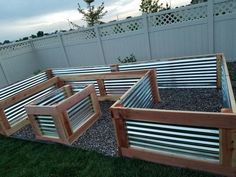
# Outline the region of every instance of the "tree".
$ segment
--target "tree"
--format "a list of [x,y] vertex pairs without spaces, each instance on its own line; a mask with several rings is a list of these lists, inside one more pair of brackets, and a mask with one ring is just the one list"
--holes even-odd
[[87,22],[88,26],[94,26],[96,24],[100,24],[104,22],[100,21],[102,18],[107,12],[108,11],[104,11],[104,2],[102,2],[102,4],[96,8],[95,7],[95,6],[90,4],[94,2],[94,0],[84,0],[84,2],[86,2],[88,6],[87,10],[81,8],[80,4],[78,2],[78,11],[82,14],[84,15],[83,20]]
[[192,4],[196,4],[200,3],[207,2],[207,0],[192,0],[191,3]]
[[44,36],[44,32],[42,31],[38,31],[37,33],[37,37],[41,37]]
[[6,40],[2,43],[5,44],[9,44],[11,42],[8,40]]
[[[163,7],[163,3],[160,3],[159,5],[159,0],[141,0],[140,8],[139,10],[143,13],[153,13],[163,10],[167,10]],[[169,9],[169,7],[167,3],[166,7]]]

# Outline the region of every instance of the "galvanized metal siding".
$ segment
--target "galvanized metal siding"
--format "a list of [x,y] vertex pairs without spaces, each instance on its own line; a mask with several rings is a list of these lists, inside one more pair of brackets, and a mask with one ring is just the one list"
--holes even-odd
[[128,79],[118,79],[106,80],[104,81],[107,95],[122,95],[135,84],[136,84],[139,79],[140,78],[132,78]]
[[52,71],[53,75],[58,76],[62,75],[66,75],[81,74],[98,73],[101,73],[110,72],[110,67],[106,66],[96,66],[98,67],[94,66],[96,67],[86,67],[82,68],[84,67],[70,68],[63,68],[53,69]]
[[88,96],[80,101],[80,102],[76,104],[69,109],[68,108],[67,112],[70,122],[72,129],[74,132],[84,124],[88,119],[90,117],[95,113],[93,107],[92,101],[90,95]]
[[212,56],[208,57],[194,58],[187,59],[183,59],[167,61],[158,61],[154,62],[154,61],[142,63],[138,63],[123,65],[120,66],[120,71],[136,70],[145,69],[156,69],[157,73],[157,80],[159,88],[216,88],[216,81],[217,77],[216,66],[217,61],[216,60],[216,56]]
[[56,89],[54,88],[56,87],[50,87],[33,95],[24,99],[24,100],[18,102],[4,109],[5,114],[11,126],[18,123],[19,122],[23,120],[21,119],[25,119],[27,118],[27,114],[24,107],[33,101],[34,101],[41,97],[42,96],[47,94]]
[[219,161],[219,130],[217,129],[196,127],[190,126],[182,126],[176,125],[162,124],[151,122],[138,121],[126,120],[126,126],[128,138],[129,146],[133,148],[137,148],[154,151],[159,151],[163,152],[172,153],[176,155],[187,155],[193,158],[202,158],[210,160],[214,160]]
[[125,107],[132,108],[150,108],[152,107],[154,103],[152,95],[151,86],[151,84],[148,76],[146,75],[136,83],[130,92],[122,99],[120,101],[123,105]]
[[233,107],[231,105],[229,93],[227,81],[225,73],[225,68],[223,63],[221,66],[221,84],[222,88],[221,89],[223,101],[223,107],[225,108],[229,108]]
[[48,79],[46,74],[45,72],[40,74],[39,74],[29,78],[16,83],[4,88],[0,89],[0,100],[3,100],[20,92],[36,85],[44,82]]
[[35,116],[35,117],[40,129],[43,136],[50,137],[58,138],[59,137],[54,121],[52,116],[50,115],[39,115]]

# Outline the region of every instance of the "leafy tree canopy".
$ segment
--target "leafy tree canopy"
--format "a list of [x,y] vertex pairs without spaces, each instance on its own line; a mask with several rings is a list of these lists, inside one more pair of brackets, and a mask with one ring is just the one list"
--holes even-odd
[[104,11],[104,2],[102,2],[102,4],[96,8],[95,7],[95,6],[90,4],[94,2],[94,0],[84,0],[85,4],[86,2],[88,6],[87,10],[86,10],[82,8],[81,7],[79,3],[78,4],[78,11],[82,14],[84,15],[83,20],[87,22],[88,26],[94,26],[96,24],[101,24],[102,22],[101,20],[103,17],[107,12],[108,11]]
[[170,7],[167,2],[166,7],[163,6],[163,3],[159,3],[159,0],[141,0],[140,8],[139,10],[144,13],[154,13],[156,12],[170,9]]

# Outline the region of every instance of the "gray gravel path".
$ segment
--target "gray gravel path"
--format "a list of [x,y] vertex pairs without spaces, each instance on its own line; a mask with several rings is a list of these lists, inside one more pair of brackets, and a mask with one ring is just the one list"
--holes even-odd
[[[160,93],[162,100],[162,102],[154,106],[156,107],[154,108],[163,109],[202,111],[212,111],[216,112],[220,110],[221,106],[221,94],[217,90],[211,89],[160,89]],[[117,148],[114,130],[109,109],[113,102],[101,102],[100,104],[102,111],[102,115],[96,123],[90,128],[76,141],[72,145],[73,147],[77,147],[88,150],[93,150],[108,156],[116,156]],[[28,125],[23,128],[11,136],[22,139],[26,139],[36,141],[31,127],[32,126]]]

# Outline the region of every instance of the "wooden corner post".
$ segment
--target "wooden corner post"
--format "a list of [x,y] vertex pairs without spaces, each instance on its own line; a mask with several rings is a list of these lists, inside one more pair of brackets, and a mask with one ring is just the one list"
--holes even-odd
[[222,75],[222,67],[221,69],[222,65],[222,58],[223,60],[222,54],[217,54],[216,57],[216,61],[217,59],[216,63],[217,61],[216,66],[217,64],[216,68],[217,72],[216,70],[217,74],[217,84],[216,82],[217,89],[221,89],[221,81],[222,77],[221,79]]
[[149,76],[150,80],[151,88],[152,93],[154,102],[157,103],[161,101],[160,95],[159,92],[158,84],[157,83],[156,70],[150,70],[149,72]]
[[125,122],[123,118],[119,112],[119,111],[116,106],[116,108],[112,108],[110,109],[111,111],[113,124],[115,128],[116,138],[116,140],[118,148],[118,155],[121,156],[122,156],[122,152],[121,149],[124,148],[128,148],[128,138],[126,133]]

